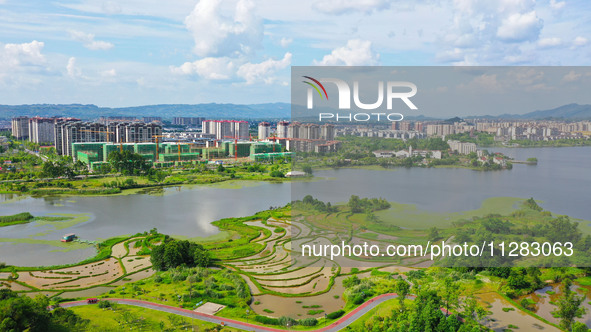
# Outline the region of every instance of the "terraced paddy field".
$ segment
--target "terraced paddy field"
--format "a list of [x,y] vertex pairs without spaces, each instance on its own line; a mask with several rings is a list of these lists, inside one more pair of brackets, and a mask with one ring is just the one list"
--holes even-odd
[[[343,243],[350,245],[375,245],[383,251],[389,244],[410,244],[424,241],[433,236],[430,230],[417,224],[415,229],[400,227],[388,219],[377,219],[369,213],[352,213],[343,206],[338,206],[329,211],[291,216],[292,210],[283,208],[265,211],[249,217],[224,219],[213,224],[229,235],[223,238],[203,239],[202,244],[211,254],[216,266],[209,269],[181,266],[161,272],[153,271],[149,256],[150,249],[166,240],[161,234],[143,234],[114,240],[110,243],[108,255],[101,259],[79,265],[39,269],[19,269],[12,272],[0,272],[0,288],[8,288],[34,296],[39,294],[65,298],[108,297],[131,298],[186,308],[193,310],[208,302],[226,306],[215,315],[245,321],[263,317],[272,318],[315,319],[317,324],[331,324],[336,318],[324,318],[329,314],[350,311],[377,295],[396,292],[395,283],[402,278],[413,286],[419,279],[421,284],[441,291],[441,280],[454,270],[439,267],[425,268],[434,263],[426,256],[379,257],[339,255],[332,258],[326,255],[302,256],[302,247],[307,244],[328,246]],[[547,319],[551,324],[523,310],[517,305],[505,300],[498,294],[505,291],[503,281],[475,273],[456,274],[456,286],[463,296],[476,296],[490,311],[488,325],[499,332],[514,325],[524,329],[541,327],[552,331],[557,320]],[[551,214],[533,210],[521,210],[506,218],[517,218],[527,225],[534,218],[553,218]],[[455,230],[442,228],[437,231],[437,241],[457,242]],[[478,225],[476,216],[469,219],[457,219],[467,225]],[[381,306],[375,313],[383,314],[384,310]],[[541,317],[548,312],[537,312]]]
[[0,288],[8,288],[14,291],[21,292],[34,296],[40,293],[50,296],[59,296],[65,298],[71,298],[98,295],[103,293],[122,283],[145,279],[154,273],[149,255],[140,253],[159,241],[158,237],[148,235],[129,238],[115,239],[115,243],[108,248],[102,250],[110,250],[108,257],[85,264],[52,268],[20,268],[11,272],[0,272]]

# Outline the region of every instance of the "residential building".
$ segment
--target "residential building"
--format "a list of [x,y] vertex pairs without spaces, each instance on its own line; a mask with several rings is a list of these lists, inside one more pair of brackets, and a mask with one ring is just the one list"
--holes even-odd
[[288,130],[289,122],[287,121],[281,121],[277,123],[277,125],[276,136],[279,138],[287,138],[288,136]]
[[174,125],[195,126],[201,126],[203,121],[206,119],[203,117],[174,117],[172,123]]
[[270,137],[271,127],[270,123],[266,122],[260,122],[258,126],[258,139],[265,139],[269,137],[269,135]]
[[24,140],[29,138],[29,118],[25,116],[20,116],[12,119],[12,136],[19,140]]
[[154,122],[162,122],[162,117],[159,117],[151,116],[149,117],[144,117],[143,116],[142,121],[147,123]]
[[218,140],[230,138],[234,138],[242,140],[247,140],[250,138],[249,131],[249,125],[247,121],[225,120],[204,120],[202,123],[202,132],[206,134],[213,134]]
[[36,143],[54,143],[55,137],[54,131],[55,127],[54,122],[55,124],[56,119],[52,118],[47,118],[35,117],[29,119],[29,141]]

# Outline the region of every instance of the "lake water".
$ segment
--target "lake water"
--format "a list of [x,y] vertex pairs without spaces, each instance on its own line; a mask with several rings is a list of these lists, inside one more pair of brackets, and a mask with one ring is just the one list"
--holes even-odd
[[591,147],[574,147],[572,148],[532,148],[512,149],[490,148],[490,152],[501,152],[517,160],[525,160],[530,157],[536,157],[539,165],[514,164],[512,170],[489,171],[476,171],[458,168],[397,168],[387,171],[378,170],[342,169],[315,172],[316,176],[335,177],[335,181],[299,183],[293,185],[292,194],[295,199],[302,199],[307,193],[324,201],[346,202],[352,194],[362,197],[383,197],[390,201],[415,205],[420,209],[444,212],[472,210],[480,207],[483,200],[492,197],[514,197],[525,198],[534,197],[546,209],[558,214],[562,214],[591,221]]
[[166,188],[163,195],[138,194],[119,196],[93,197],[56,197],[13,199],[15,195],[0,195],[0,215],[8,215],[25,211],[38,215],[52,213],[89,214],[90,220],[59,231],[50,226],[39,226],[34,223],[0,228],[0,262],[22,265],[45,265],[71,263],[93,254],[93,248],[67,251],[44,243],[9,243],[6,239],[22,239],[58,241],[63,234],[73,232],[87,241],[146,231],[156,226],[161,233],[191,237],[215,235],[219,231],[209,223],[222,218],[246,216],[273,206],[283,206],[293,199],[300,199],[308,193],[324,201],[345,202],[353,194],[362,197],[382,197],[399,203],[416,204],[418,208],[433,211],[464,211],[478,208],[485,198],[504,196],[527,198],[532,197],[543,202],[541,206],[553,212],[591,221],[591,147],[576,148],[492,149],[521,160],[536,156],[539,162],[536,166],[515,164],[512,170],[488,172],[448,168],[433,169],[413,168],[398,168],[390,170],[346,169],[318,171],[314,174],[324,180],[306,182],[249,184],[238,189],[227,189],[223,186],[203,186]]

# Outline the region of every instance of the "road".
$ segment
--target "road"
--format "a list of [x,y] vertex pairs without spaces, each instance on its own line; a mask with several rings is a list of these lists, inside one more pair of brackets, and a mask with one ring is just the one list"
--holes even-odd
[[[191,310],[164,305],[146,301],[130,299],[122,299],[102,299],[112,302],[127,305],[131,305],[164,312],[175,314],[208,322],[218,324],[224,322],[225,326],[240,329],[247,331],[263,332],[274,331],[286,331],[283,329],[279,329],[261,326],[239,321],[191,311]],[[397,298],[397,294],[393,293],[388,293],[373,298],[364,303],[360,306],[343,317],[329,325],[312,331],[321,332],[334,332],[342,330],[369,311],[385,301],[392,299]],[[61,307],[66,308],[88,305],[85,300],[80,301],[70,302],[60,304]]]

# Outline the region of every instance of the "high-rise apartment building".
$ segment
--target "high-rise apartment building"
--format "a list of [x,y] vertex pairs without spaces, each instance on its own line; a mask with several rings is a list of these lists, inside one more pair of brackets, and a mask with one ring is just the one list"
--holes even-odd
[[270,137],[271,127],[270,123],[266,122],[260,122],[258,126],[258,139],[265,139],[269,137],[269,135]]
[[35,117],[29,119],[29,141],[36,143],[54,143],[55,137],[54,131],[56,118],[47,118]]
[[211,134],[215,135],[215,138],[219,140],[220,139],[235,138],[242,140],[248,140],[250,136],[249,135],[249,125],[247,121],[223,120],[206,120],[202,122],[202,132],[206,134]]
[[287,138],[288,136],[288,130],[289,122],[287,121],[281,121],[277,123],[277,137],[280,138]]
[[23,140],[28,138],[29,136],[29,118],[25,116],[21,116],[13,118],[12,119],[12,136],[16,138],[16,139]]

